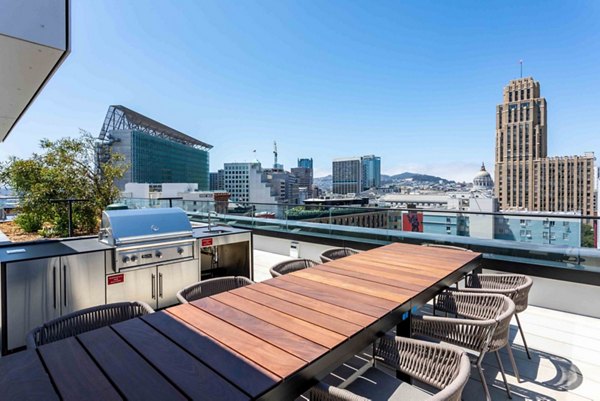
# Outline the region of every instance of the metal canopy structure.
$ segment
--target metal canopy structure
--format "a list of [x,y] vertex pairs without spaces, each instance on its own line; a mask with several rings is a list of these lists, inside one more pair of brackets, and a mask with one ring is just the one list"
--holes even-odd
[[110,105],[99,135],[99,140],[110,140],[110,131],[117,130],[135,130],[147,133],[151,135],[186,145],[206,150],[211,149],[213,146],[203,142],[145,116],[121,105]]

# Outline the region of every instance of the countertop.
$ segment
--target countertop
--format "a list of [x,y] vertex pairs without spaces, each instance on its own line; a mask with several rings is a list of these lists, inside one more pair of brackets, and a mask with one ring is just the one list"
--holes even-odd
[[115,248],[98,241],[97,237],[90,237],[62,240],[44,240],[32,242],[7,244],[0,246],[0,263],[11,262],[24,260],[65,256],[75,254],[110,250]]
[[212,231],[208,231],[208,226],[194,226],[193,229],[193,234],[194,238],[203,238],[210,237],[223,236],[231,234],[245,233],[250,232],[250,230],[237,228],[229,226],[215,226],[211,227]]
[[[68,239],[44,240],[19,243],[10,243],[0,245],[0,263],[13,262],[24,260],[65,256],[75,254],[110,250],[115,248],[115,247],[99,242],[96,236],[90,237]],[[211,227],[212,231],[208,231],[207,226],[195,226],[193,229],[193,237],[197,239],[249,232],[250,230],[236,228],[229,226],[215,226]]]

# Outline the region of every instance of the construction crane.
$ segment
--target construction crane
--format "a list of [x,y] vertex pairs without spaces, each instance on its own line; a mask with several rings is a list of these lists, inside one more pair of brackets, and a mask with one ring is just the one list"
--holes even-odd
[[274,163],[273,167],[276,168],[278,168],[278,161],[277,159],[278,155],[277,148],[277,144],[275,140],[274,142],[274,146],[273,150],[274,158]]

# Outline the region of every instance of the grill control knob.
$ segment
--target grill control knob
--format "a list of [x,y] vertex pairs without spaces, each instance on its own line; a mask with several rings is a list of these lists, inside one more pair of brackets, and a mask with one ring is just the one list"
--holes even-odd
[[163,254],[162,253],[162,252],[158,250],[155,252],[155,255],[157,258],[161,258]]
[[124,263],[126,263],[130,261],[130,257],[128,256],[123,256],[122,261]]
[[182,255],[184,251],[183,248],[179,247],[177,249],[177,253],[181,255],[181,253]]
[[130,258],[132,262],[134,262],[138,259],[136,255],[132,255],[131,258]]

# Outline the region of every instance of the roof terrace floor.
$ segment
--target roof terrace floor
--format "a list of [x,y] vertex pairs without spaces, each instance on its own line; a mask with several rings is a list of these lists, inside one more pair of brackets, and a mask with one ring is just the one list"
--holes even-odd
[[[525,332],[532,359],[528,359],[514,319],[511,326],[511,340],[522,382],[517,381],[505,350],[501,354],[513,395],[513,400],[535,400],[556,401],[569,400],[577,401],[590,400],[600,400],[600,319],[583,316],[534,306],[530,307],[519,315]],[[493,355],[486,355],[484,362],[484,370],[493,400],[504,400],[508,399],[496,360]],[[269,267],[290,257],[277,254],[254,250],[254,273],[256,282],[270,278]],[[337,384],[368,360],[369,350],[352,358],[326,379],[332,384]],[[468,401],[484,400],[483,390],[477,372],[473,368],[470,380],[463,393],[463,400]]]

